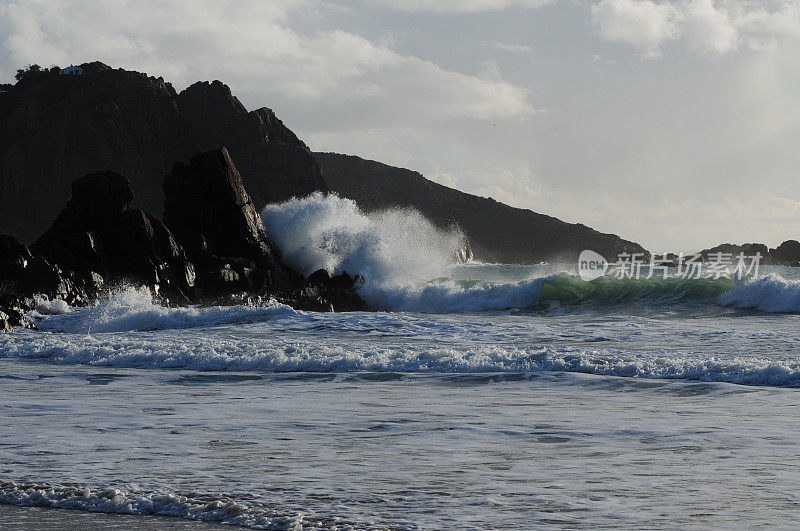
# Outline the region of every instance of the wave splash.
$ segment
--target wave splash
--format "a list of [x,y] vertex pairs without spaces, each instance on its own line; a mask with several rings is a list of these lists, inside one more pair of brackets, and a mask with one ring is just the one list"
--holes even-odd
[[768,313],[800,313],[800,280],[787,280],[775,274],[771,274],[741,285],[722,295],[718,300],[721,304],[742,309],[753,309]]
[[368,214],[361,211],[354,201],[333,194],[325,195],[318,192],[303,198],[293,198],[283,203],[268,205],[261,213],[269,234],[277,244],[285,261],[300,272],[308,275],[319,269],[325,269],[332,275],[347,271],[351,276],[362,275],[370,285],[402,285],[444,276],[460,252],[464,241],[464,235],[457,229],[443,230],[435,226],[419,212],[409,209],[390,210]]

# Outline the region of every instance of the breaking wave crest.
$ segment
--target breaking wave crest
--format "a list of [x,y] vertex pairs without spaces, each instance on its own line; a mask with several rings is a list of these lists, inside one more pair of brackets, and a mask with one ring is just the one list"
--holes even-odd
[[738,286],[721,296],[719,302],[724,305],[744,309],[753,309],[768,313],[800,313],[800,280],[786,280],[775,274],[771,274]]
[[192,306],[173,308],[164,307],[155,302],[148,290],[129,287],[120,291],[94,307],[79,309],[71,309],[62,301],[49,301],[43,298],[37,298],[37,310],[31,314],[37,321],[37,327],[43,330],[54,332],[83,333],[122,332],[142,330],[158,330],[217,326],[223,324],[252,322],[280,314],[295,313],[291,307],[272,301],[263,306],[220,306],[206,307]]
[[470,342],[453,345],[417,345],[394,341],[385,342],[339,343],[321,339],[272,340],[222,337],[164,337],[159,335],[134,337],[114,334],[78,337],[71,334],[39,334],[21,331],[16,338],[0,337],[0,357],[47,361],[56,364],[122,368],[175,369],[206,371],[341,373],[368,372],[417,373],[423,374],[568,372],[649,379],[677,379],[781,387],[800,387],[800,361],[790,357],[769,358],[741,355],[700,356],[683,350],[654,352],[645,355],[633,351],[585,347],[501,345],[491,339],[485,344]]
[[412,311],[428,313],[473,312],[520,310],[553,312],[616,309],[627,306],[637,306],[644,309],[658,309],[680,305],[696,308],[714,306],[719,296],[729,290],[732,284],[728,279],[622,279],[610,277],[603,277],[587,282],[572,274],[561,273],[513,283],[489,283],[470,281],[437,280],[420,287],[411,286],[390,288],[379,286],[366,286],[364,290],[369,301],[383,309],[398,311]]

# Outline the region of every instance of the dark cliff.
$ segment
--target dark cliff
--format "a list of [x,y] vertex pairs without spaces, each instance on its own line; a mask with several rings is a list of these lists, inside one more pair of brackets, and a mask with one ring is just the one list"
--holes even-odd
[[195,154],[226,147],[258,211],[266,204],[331,188],[368,210],[399,206],[415,208],[442,226],[457,223],[469,238],[475,258],[484,261],[526,263],[569,257],[588,247],[612,258],[620,251],[643,252],[639,245],[575,224],[464,193],[430,182],[418,173],[354,157],[331,154],[312,155],[307,146],[266,107],[249,112],[222,82],[197,82],[179,93],[167,81],[140,73],[111,68],[101,63],[86,63],[82,75],[59,75],[57,69],[26,72],[14,86],[3,85],[0,97],[0,233],[12,234],[28,244],[40,236],[60,211],[74,181],[90,172],[114,171],[128,178],[139,208],[159,219],[163,214],[162,176],[170,173],[175,162],[186,162]]
[[0,94],[0,233],[11,233],[30,243],[47,229],[69,195],[71,183],[85,174],[98,171],[115,171],[128,177],[139,207],[160,217],[163,212],[162,180],[176,161],[185,161],[198,152],[227,146],[257,209],[268,203],[327,189],[321,169],[307,148],[268,108],[248,112],[226,85],[218,81],[196,83],[178,94],[168,82],[142,73],[110,68],[100,63],[84,64],[84,75],[59,75],[57,71],[31,72]]
[[581,224],[570,224],[553,217],[527,210],[508,206],[491,199],[468,194],[430,181],[417,172],[351,156],[332,153],[314,153],[322,166],[329,188],[341,196],[352,199],[363,209],[369,211],[397,207],[410,207],[418,210],[442,226],[458,224],[469,240],[476,260],[487,262],[518,263],[537,263],[541,261],[575,260],[582,249],[592,249],[613,261],[620,252],[646,252],[641,246],[614,235],[601,233]]

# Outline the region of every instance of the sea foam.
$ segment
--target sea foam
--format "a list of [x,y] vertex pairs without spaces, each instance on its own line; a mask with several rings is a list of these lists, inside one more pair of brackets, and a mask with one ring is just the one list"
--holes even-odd
[[[254,502],[248,502],[220,495],[206,495],[194,493],[183,495],[179,493],[136,490],[126,490],[110,487],[81,487],[70,485],[47,485],[0,481],[0,502],[13,505],[85,510],[93,512],[138,515],[156,515],[178,517],[194,520],[244,526],[257,529],[302,529],[304,522],[304,514],[275,510]],[[306,524],[324,525],[326,520],[305,516]]]
[[205,371],[308,372],[344,373],[361,371],[411,373],[510,373],[569,372],[650,379],[677,379],[784,387],[800,387],[800,361],[787,358],[768,359],[758,356],[699,356],[684,352],[651,353],[644,355],[615,349],[557,346],[522,346],[467,343],[451,344],[415,344],[402,341],[340,342],[318,340],[276,338],[267,340],[203,335],[168,337],[155,333],[151,335],[103,334],[86,337],[69,334],[46,334],[24,331],[0,337],[0,358],[43,360],[58,364],[125,368],[180,369]]
[[752,280],[742,285],[737,286],[720,297],[719,302],[724,305],[745,309],[755,309],[769,313],[793,313],[800,312],[800,280],[787,280],[775,274],[771,274],[764,277]]
[[326,269],[331,275],[347,271],[351,276],[362,275],[368,283],[379,285],[401,285],[428,280],[446,275],[449,266],[453,265],[463,242],[463,235],[456,227],[446,230],[438,228],[417,211],[410,209],[397,209],[365,214],[352,200],[329,194],[316,193],[303,198],[294,198],[284,203],[268,205],[262,212],[262,217],[270,235],[279,247],[283,259],[299,271],[307,275],[318,269]]
[[37,327],[43,330],[54,332],[81,333],[122,332],[142,330],[156,330],[215,326],[228,323],[245,323],[287,313],[294,314],[294,310],[273,300],[262,306],[218,306],[206,307],[192,306],[169,308],[157,304],[148,290],[128,287],[115,293],[109,298],[93,307],[80,309],[72,309],[62,301],[52,301],[42,298],[37,298],[37,310],[31,315],[37,319]]

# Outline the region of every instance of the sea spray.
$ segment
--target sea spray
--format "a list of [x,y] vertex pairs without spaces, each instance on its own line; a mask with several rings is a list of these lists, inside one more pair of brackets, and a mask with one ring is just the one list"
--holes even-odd
[[795,313],[800,312],[800,280],[787,280],[776,274],[770,274],[766,276],[752,280],[736,287],[720,297],[719,302],[724,305],[745,309],[755,309],[769,313]]
[[526,307],[535,302],[541,279],[527,279],[521,283],[484,284],[467,286],[450,280],[452,270],[464,257],[464,235],[455,227],[443,231],[414,209],[398,209],[365,213],[351,200],[332,194],[315,193],[310,196],[267,206],[261,214],[266,228],[280,250],[283,260],[299,271],[307,275],[321,268],[336,275],[345,271],[352,276],[359,275],[365,280],[358,293],[374,308],[391,311],[409,311],[442,313],[502,310],[518,307]]
[[283,203],[269,205],[262,211],[262,217],[269,233],[280,249],[283,260],[299,271],[307,275],[318,269],[325,269],[333,275],[345,271],[352,275],[362,275],[369,284],[404,286],[412,285],[446,275],[461,250],[464,236],[458,229],[443,230],[437,227],[417,211],[409,209],[398,209],[365,214],[352,200],[329,194],[315,193],[304,198],[294,198]]

